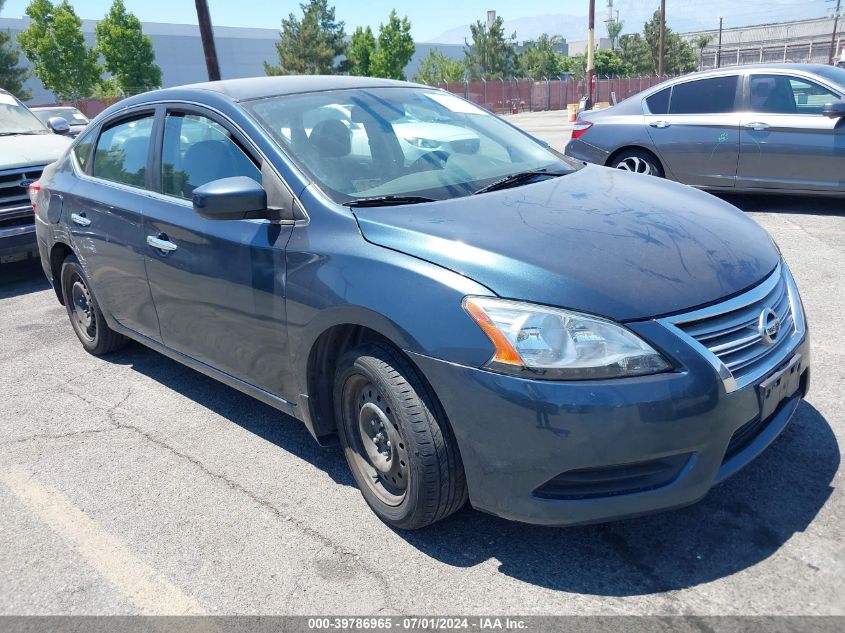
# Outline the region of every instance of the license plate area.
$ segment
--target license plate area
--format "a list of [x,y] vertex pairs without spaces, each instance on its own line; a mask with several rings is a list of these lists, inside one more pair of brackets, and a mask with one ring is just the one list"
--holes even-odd
[[783,400],[791,396],[800,388],[801,374],[801,354],[795,354],[783,368],[768,378],[759,385],[758,390],[761,411],[760,416],[764,420],[771,416]]

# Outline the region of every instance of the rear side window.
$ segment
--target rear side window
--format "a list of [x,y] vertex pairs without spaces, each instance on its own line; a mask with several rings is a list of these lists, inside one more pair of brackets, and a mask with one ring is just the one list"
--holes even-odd
[[92,175],[106,180],[139,187],[146,187],[146,167],[152,130],[153,114],[122,122],[107,128],[101,133],[96,146],[93,163]]
[[736,91],[738,76],[729,76],[704,79],[673,85],[669,108],[669,114],[713,114],[734,112],[735,108]]
[[260,183],[262,179],[260,171],[232,136],[227,129],[208,118],[199,115],[176,113],[168,113],[165,124],[162,158],[162,193],[190,200],[195,188],[218,179],[237,176],[247,176]]
[[668,113],[671,88],[667,88],[649,96],[646,100],[646,102],[649,112],[656,115]]

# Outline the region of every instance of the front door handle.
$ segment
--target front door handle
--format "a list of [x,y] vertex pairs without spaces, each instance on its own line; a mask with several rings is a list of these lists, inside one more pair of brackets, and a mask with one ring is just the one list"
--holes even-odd
[[768,129],[772,126],[763,122],[751,122],[744,125],[744,127],[757,131],[763,131]]
[[661,120],[659,121],[655,121],[648,124],[652,127],[659,128],[666,128],[670,127],[671,123],[667,121]]
[[86,227],[91,224],[91,220],[86,217],[82,214],[72,213],[71,218],[72,222],[82,227]]
[[160,233],[159,236],[148,235],[146,239],[147,244],[160,251],[165,252],[171,252],[177,250],[177,245],[169,241],[166,235]]

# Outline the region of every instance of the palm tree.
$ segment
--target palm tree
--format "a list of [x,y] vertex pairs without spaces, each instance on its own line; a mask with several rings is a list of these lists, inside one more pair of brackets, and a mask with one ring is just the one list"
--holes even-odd
[[624,22],[616,19],[611,19],[606,22],[606,27],[608,35],[611,40],[611,48],[614,49],[616,48],[616,43],[618,38],[621,33],[624,26]]
[[713,34],[701,34],[692,39],[695,46],[699,51],[700,70],[703,68],[703,54],[704,50],[710,43],[714,38]]

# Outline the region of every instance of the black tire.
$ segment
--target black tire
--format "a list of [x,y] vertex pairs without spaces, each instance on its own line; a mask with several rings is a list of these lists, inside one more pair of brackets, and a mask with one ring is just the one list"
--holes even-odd
[[659,177],[664,177],[664,173],[659,161],[654,155],[647,151],[632,148],[624,150],[613,156],[611,160],[608,162],[608,166],[646,175],[651,175]]
[[457,511],[467,500],[466,480],[456,441],[443,412],[430,389],[413,368],[397,351],[383,344],[365,344],[345,354],[339,362],[335,378],[334,392],[335,412],[341,445],[353,475],[367,503],[382,520],[395,528],[411,530],[427,526]]
[[83,269],[75,256],[69,255],[62,263],[60,279],[65,306],[74,331],[86,351],[96,356],[107,354],[127,345],[129,339],[113,330],[108,326],[91,288]]

